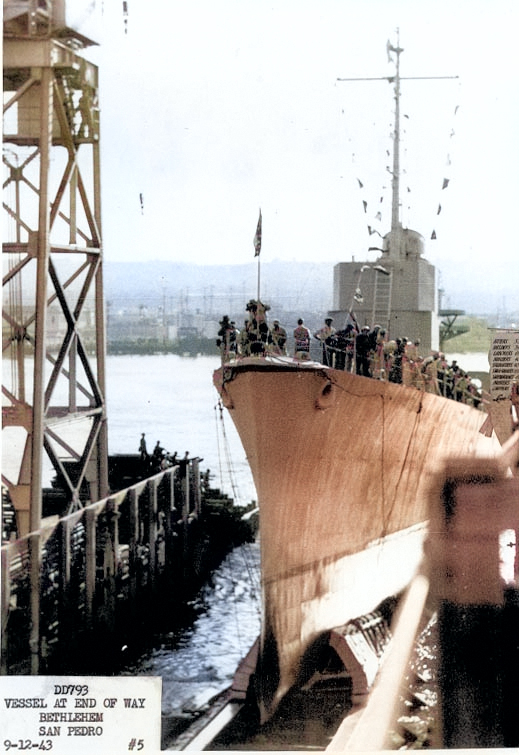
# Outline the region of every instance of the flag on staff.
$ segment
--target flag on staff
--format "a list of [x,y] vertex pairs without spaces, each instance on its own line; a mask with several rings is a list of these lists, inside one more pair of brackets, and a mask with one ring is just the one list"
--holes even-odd
[[261,209],[260,209],[258,222],[256,232],[254,238],[255,256],[259,256],[261,250],[262,234],[262,218]]

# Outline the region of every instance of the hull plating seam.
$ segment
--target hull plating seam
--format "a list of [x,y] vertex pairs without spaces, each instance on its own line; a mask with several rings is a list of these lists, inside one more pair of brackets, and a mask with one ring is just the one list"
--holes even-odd
[[380,537],[368,543],[357,551],[344,551],[333,556],[318,560],[312,562],[277,574],[271,578],[262,578],[262,584],[266,586],[277,582],[281,580],[289,579],[295,576],[299,576],[307,573],[311,573],[317,569],[330,565],[348,556],[352,556],[361,551],[367,551],[381,546],[390,541],[399,539],[409,534],[425,529],[428,525],[428,520],[424,520],[409,527]]

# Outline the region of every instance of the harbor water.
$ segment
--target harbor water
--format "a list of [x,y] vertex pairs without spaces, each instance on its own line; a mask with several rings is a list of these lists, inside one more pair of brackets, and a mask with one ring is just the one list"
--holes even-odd
[[[107,361],[107,403],[109,427],[109,450],[111,454],[137,452],[141,432],[145,433],[149,452],[158,440],[167,451],[183,456],[186,451],[203,459],[199,468],[211,470],[211,485],[220,489],[242,506],[256,499],[256,492],[240,440],[227,412],[221,413],[216,390],[212,384],[212,372],[221,364],[218,356],[181,357],[174,355],[108,356]],[[158,676],[162,678],[162,715],[167,716],[184,716],[202,708],[213,697],[228,687],[240,660],[246,655],[260,631],[259,543],[241,545],[230,553],[188,609],[189,623],[155,637],[149,649],[122,669],[121,674]]]
[[260,632],[259,544],[255,543],[240,546],[230,553],[189,607],[190,622],[185,627],[158,635],[149,649],[122,669],[121,675],[135,675],[158,676],[162,678],[162,715],[170,717],[188,716],[203,708],[211,699],[230,685],[239,662],[248,652]]
[[[109,357],[107,367],[108,380],[107,389],[110,453],[135,453],[140,432],[146,432],[146,438],[180,454],[187,450],[205,458],[202,467],[211,469],[214,484],[243,504],[255,499],[256,493],[241,443],[229,417],[224,413],[224,428],[220,423],[218,398],[211,379],[212,372],[219,364],[218,357],[185,358],[172,355]],[[187,628],[157,637],[154,647],[125,669],[123,673],[161,676],[163,685],[163,715],[172,716],[187,714],[204,706],[210,699],[228,686],[239,661],[248,651],[259,631],[260,601],[259,570],[259,545],[255,544],[242,546],[229,555],[193,604],[193,621]],[[450,364],[454,358],[467,371],[488,371],[488,361],[486,353],[446,355]]]
[[[212,383],[212,372],[221,365],[218,354],[194,358],[171,355],[138,355],[108,356],[106,360],[106,390],[109,454],[138,454],[141,433],[145,433],[148,451],[152,452],[157,440],[165,450],[182,458],[187,451],[190,457],[200,457],[200,472],[210,469],[210,486],[221,489],[239,505],[247,505],[256,499],[256,493],[243,448],[228,413],[221,410],[218,394]],[[193,603],[176,627],[155,638],[141,657],[137,657],[135,648],[121,647],[120,659],[131,659],[122,670],[123,674],[158,675],[163,679],[163,714],[175,716],[199,708],[210,698],[227,687],[239,662],[255,641],[259,630],[259,545],[255,543],[241,546],[231,553]],[[4,444],[2,451],[2,470],[12,477],[23,451],[24,436],[13,433],[8,444]],[[70,445],[80,444],[79,423],[72,419],[65,429]],[[43,485],[49,487],[55,472],[45,453],[43,459]],[[67,402],[67,386],[57,385],[58,401]],[[28,395],[33,390],[28,370]],[[10,367],[5,360],[4,367],[8,376]]]
[[[137,452],[141,432],[145,433],[149,453],[157,441],[168,451],[182,457],[186,451],[203,459],[199,468],[211,470],[211,485],[221,489],[241,505],[246,505],[257,497],[240,439],[227,413],[221,413],[216,390],[212,384],[212,373],[220,365],[219,357],[201,356],[193,358],[170,355],[146,356],[110,356],[107,360],[107,404],[109,423],[109,450],[111,454]],[[160,676],[162,680],[162,713],[166,716],[181,716],[200,709],[213,697],[229,685],[240,660],[249,650],[259,632],[259,545],[255,543],[242,545],[229,555],[189,608],[189,624],[157,636],[148,650],[122,670],[123,674]]]
[[201,456],[200,470],[211,469],[211,486],[220,488],[242,506],[257,498],[248,464],[238,435],[227,412],[221,412],[217,392],[212,383],[212,373],[220,364],[219,356],[182,357],[170,354],[143,356],[108,356],[106,366],[107,382],[106,389],[109,448],[109,454],[129,454],[138,452],[141,433],[145,433],[149,454],[157,442],[170,453],[177,452],[180,459],[187,450],[190,456]]
[[[202,457],[201,470],[211,470],[211,485],[220,489],[240,504],[245,505],[256,499],[256,493],[243,448],[228,413],[221,410],[216,390],[212,384],[212,373],[219,365],[219,356],[181,357],[174,355],[125,356],[108,356],[106,365],[109,454],[132,454],[138,452],[141,433],[145,433],[149,453],[157,441],[170,453]],[[155,675],[162,678],[163,690],[162,713],[166,716],[183,716],[199,709],[230,684],[238,662],[247,653],[258,634],[260,621],[259,546],[255,543],[242,546],[231,553],[191,605],[188,623],[156,636],[143,654],[136,657],[131,648],[121,648],[123,659],[126,653],[130,660],[120,672],[129,675]],[[447,354],[448,363],[455,359],[468,373],[489,371],[487,353]],[[50,463],[44,473],[44,484],[49,484],[53,473]]]

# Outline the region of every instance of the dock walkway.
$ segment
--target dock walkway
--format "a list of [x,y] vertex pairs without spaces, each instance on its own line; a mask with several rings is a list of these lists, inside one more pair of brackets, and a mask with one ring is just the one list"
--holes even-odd
[[1,623],[2,627],[0,673],[62,675],[115,673],[123,646],[139,647],[152,628],[178,614],[185,599],[196,592],[211,569],[218,565],[233,546],[252,536],[252,529],[241,521],[229,498],[216,490],[208,489],[200,474],[198,458],[184,461],[61,518],[53,517],[38,531],[2,545]]

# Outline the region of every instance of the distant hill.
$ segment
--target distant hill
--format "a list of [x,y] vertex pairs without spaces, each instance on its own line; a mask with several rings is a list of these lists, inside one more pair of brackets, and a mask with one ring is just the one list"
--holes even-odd
[[[254,260],[244,265],[202,265],[162,261],[124,262],[104,262],[105,298],[114,309],[156,308],[164,305],[167,311],[183,309],[193,311],[222,313],[243,311],[244,303],[257,296],[257,264]],[[263,300],[279,311],[323,313],[333,308],[333,263],[313,263],[274,261],[261,264],[261,295]],[[519,321],[519,306],[514,286],[498,292],[491,289],[479,290],[470,287],[470,278],[456,280],[456,289],[445,287],[442,303],[443,308],[464,309],[468,315],[478,315],[509,323]]]
[[[236,308],[241,311],[247,301],[257,296],[257,264],[253,262],[241,265],[201,265],[160,261],[132,262],[105,262],[104,269],[105,298],[114,308],[153,307],[159,306],[164,302],[168,309],[184,307],[206,311],[225,312]],[[297,309],[325,311],[332,308],[333,296],[333,263],[293,263],[275,261],[261,264],[261,298],[268,303],[288,309]]]

